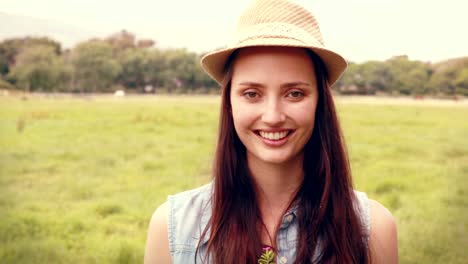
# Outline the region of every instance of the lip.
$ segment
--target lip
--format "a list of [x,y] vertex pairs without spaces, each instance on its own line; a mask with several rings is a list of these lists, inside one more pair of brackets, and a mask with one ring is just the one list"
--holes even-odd
[[[295,130],[291,129],[257,129],[259,130],[254,130],[254,134],[261,139],[264,144],[271,147],[279,147],[285,144],[286,144],[290,137],[294,134]],[[279,140],[272,140],[264,138],[260,135],[259,131],[268,132],[277,132],[288,131],[288,135],[285,137]]]
[[285,131],[292,132],[294,131],[294,129],[280,128],[270,128],[266,129],[257,129],[253,130],[257,133],[260,131],[267,132],[281,132]]

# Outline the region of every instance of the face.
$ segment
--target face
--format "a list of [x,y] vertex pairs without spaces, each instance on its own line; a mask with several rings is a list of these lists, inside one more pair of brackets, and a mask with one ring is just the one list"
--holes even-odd
[[302,159],[304,146],[308,142],[314,128],[315,113],[318,97],[317,83],[313,63],[305,50],[297,48],[273,47],[254,47],[241,49],[237,55],[233,65],[233,74],[231,84],[231,105],[235,129],[240,139],[247,149],[247,158],[249,162],[254,161],[278,164],[284,164]]

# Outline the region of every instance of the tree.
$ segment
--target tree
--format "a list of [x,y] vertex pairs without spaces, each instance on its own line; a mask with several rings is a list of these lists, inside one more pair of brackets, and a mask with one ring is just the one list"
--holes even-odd
[[154,46],[155,45],[155,41],[151,39],[140,39],[142,40],[138,40],[136,46],[139,48],[150,48]]
[[117,79],[123,85],[128,88],[137,89],[143,89],[145,85],[149,83],[150,77],[149,78],[150,68],[151,52],[146,49],[129,49],[124,51],[119,60],[122,69]]
[[429,64],[423,63],[419,61],[413,61],[409,60],[407,56],[396,56],[384,62],[389,65],[390,73],[392,77],[388,85],[392,91],[402,94],[408,95],[411,94],[422,94],[427,93],[427,83],[430,77],[431,69]]
[[25,37],[23,38],[13,38],[4,40],[0,44],[0,75],[7,75],[11,68],[15,63],[15,58],[23,49],[34,46],[49,46],[57,56],[61,54],[61,47],[60,43],[45,37],[39,37],[41,38],[33,37]]
[[0,79],[1,77],[1,76],[6,75],[9,71],[9,62],[7,56],[4,52],[1,51],[1,46],[0,49]]
[[120,54],[126,50],[136,48],[136,39],[135,35],[125,30],[121,30],[121,31],[110,36],[105,39],[105,42],[109,43],[112,47],[114,50],[114,55],[116,55]]
[[468,96],[468,68],[465,68],[459,72],[457,78],[454,80],[455,90],[456,93],[459,94],[466,96]]
[[20,53],[15,58],[15,63],[8,74],[7,79],[11,80],[18,87],[27,91],[48,91],[63,90],[71,75],[71,69],[65,65],[63,58],[56,54],[56,50],[50,46],[39,44],[41,45],[28,46],[22,49]]
[[389,67],[384,62],[378,61],[369,61],[361,64],[361,73],[363,81],[365,94],[374,94],[377,92],[382,92],[387,93],[392,92],[389,90],[388,83],[392,81],[393,76],[391,75],[391,71]]
[[458,94],[467,95],[467,82],[466,77],[468,66],[468,57],[464,57],[460,58],[452,59],[442,62],[433,65],[433,71],[434,71],[427,86],[441,94],[445,94],[454,96]]
[[414,67],[403,77],[405,78],[403,82],[405,86],[406,90],[406,94],[424,95],[430,93],[430,89],[427,85],[430,77],[430,69],[426,66],[422,64],[414,64]]
[[336,85],[342,93],[369,94],[374,94],[378,90],[384,90],[383,77],[379,71],[381,67],[381,63],[374,61],[370,61],[362,64],[350,63],[348,69]]
[[72,52],[71,62],[74,68],[74,81],[79,90],[83,92],[98,92],[109,91],[111,86],[114,82],[121,70],[121,67],[117,61],[113,56],[112,46],[108,43],[101,41],[89,41],[78,45]]

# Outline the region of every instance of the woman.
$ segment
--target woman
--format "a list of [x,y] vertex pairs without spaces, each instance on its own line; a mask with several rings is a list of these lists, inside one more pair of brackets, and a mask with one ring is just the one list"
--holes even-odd
[[257,0],[241,16],[235,43],[226,49],[207,54],[202,60],[202,65],[209,75],[221,84],[222,96],[219,132],[212,183],[196,189],[171,196],[154,213],[150,224],[144,263],[240,263],[397,263],[397,239],[395,222],[390,212],[377,202],[369,199],[364,193],[353,191],[349,164],[330,88],[346,68],[346,61],[338,54],[325,48],[318,25],[313,15],[299,5],[283,0]]

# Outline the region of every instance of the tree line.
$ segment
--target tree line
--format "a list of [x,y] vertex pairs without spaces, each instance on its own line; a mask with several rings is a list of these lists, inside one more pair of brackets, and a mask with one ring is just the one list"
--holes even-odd
[[[124,30],[105,38],[89,40],[78,44],[71,49],[63,50],[60,43],[49,38],[30,37],[6,39],[0,42],[0,89],[18,89],[23,91],[90,93],[112,92],[116,90],[139,93],[217,93],[218,85],[205,74],[198,62],[203,54],[192,52],[185,49],[163,49],[155,47],[155,41],[148,39],[136,39],[135,35]],[[369,61],[361,63],[350,63],[349,68],[332,89],[343,94],[440,95],[454,96],[459,95],[468,96],[468,57],[457,58],[437,63],[433,63],[411,60],[406,56],[396,56],[384,61]]]

